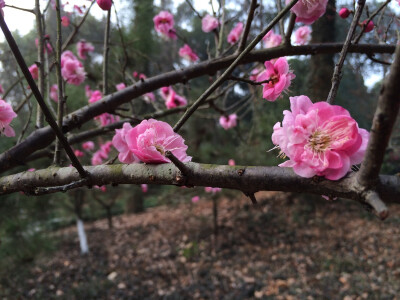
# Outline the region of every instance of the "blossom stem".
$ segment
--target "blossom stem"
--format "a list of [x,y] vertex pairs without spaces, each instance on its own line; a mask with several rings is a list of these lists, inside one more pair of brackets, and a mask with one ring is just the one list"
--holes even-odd
[[[57,119],[57,124],[59,128],[62,128],[62,124],[63,120],[65,99],[64,95],[63,86],[63,81],[61,73],[61,60],[62,34],[61,19],[60,4],[60,0],[56,0],[57,28],[56,52],[56,72],[58,91]],[[55,149],[54,156],[54,164],[59,166],[61,158],[61,144],[59,139],[56,139]]]

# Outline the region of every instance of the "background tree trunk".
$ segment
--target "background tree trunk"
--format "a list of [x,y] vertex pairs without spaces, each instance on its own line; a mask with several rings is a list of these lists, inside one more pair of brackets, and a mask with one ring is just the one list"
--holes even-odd
[[134,185],[136,186],[132,186],[132,196],[128,199],[126,200],[125,211],[127,214],[134,213],[139,213],[144,211],[144,201],[143,194],[140,188],[141,187]]
[[[315,55],[311,56],[310,70],[308,80],[309,95],[313,102],[321,101],[325,101],[329,93],[331,86],[331,79],[334,67],[334,54],[322,54],[320,55]],[[335,23],[336,15],[336,0],[329,0],[328,3],[326,13],[312,25],[312,36],[311,43],[319,43],[334,42],[336,37]]]

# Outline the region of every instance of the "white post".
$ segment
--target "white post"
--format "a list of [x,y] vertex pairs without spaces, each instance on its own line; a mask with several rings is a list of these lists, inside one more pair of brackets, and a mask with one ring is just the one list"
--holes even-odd
[[81,251],[81,254],[85,254],[89,253],[89,249],[86,236],[83,222],[81,219],[77,218],[77,227],[79,239]]

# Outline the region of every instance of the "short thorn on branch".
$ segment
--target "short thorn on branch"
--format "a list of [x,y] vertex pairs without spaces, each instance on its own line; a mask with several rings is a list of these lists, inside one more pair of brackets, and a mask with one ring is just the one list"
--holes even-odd
[[257,200],[254,193],[248,193],[244,192],[245,195],[250,198],[251,202],[252,202],[253,206],[254,207],[258,209],[262,212],[262,209]]

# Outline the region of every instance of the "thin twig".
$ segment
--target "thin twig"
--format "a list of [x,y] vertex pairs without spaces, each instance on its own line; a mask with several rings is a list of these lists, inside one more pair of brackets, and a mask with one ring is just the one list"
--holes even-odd
[[[42,95],[44,94],[44,39],[42,21],[41,13],[40,8],[40,0],[35,0],[36,27],[37,27],[38,50],[38,58],[37,56],[38,61],[37,65],[38,69],[38,84],[39,90]],[[37,109],[36,122],[36,128],[42,128],[44,124],[44,120],[43,113],[38,103]]]
[[359,34],[355,39],[353,42],[353,44],[357,44],[361,38],[364,33],[364,31],[368,23],[385,7],[392,1],[390,0],[388,0],[380,6],[365,22],[363,25]]
[[205,100],[224,82],[234,69],[239,63],[259,42],[288,11],[299,1],[297,0],[293,0],[281,11],[261,33],[241,52],[224,73],[205,91],[185,113],[176,124],[174,127],[174,131],[177,132],[190,117]]
[[239,46],[237,51],[240,52],[242,52],[246,45],[247,40],[250,30],[252,22],[254,17],[255,11],[259,5],[257,4],[257,0],[251,0],[251,3],[244,31],[240,41]]
[[35,14],[35,9],[28,9],[15,6],[6,4],[5,6],[11,8],[27,12],[34,14]]
[[185,0],[185,2],[189,5],[192,10],[198,17],[198,18],[202,19],[202,17],[199,12],[195,9],[190,0]]
[[365,203],[366,203],[371,206],[378,217],[382,220],[384,220],[388,217],[389,213],[388,209],[386,205],[380,198],[379,194],[375,191],[368,191],[365,195]]
[[110,26],[111,12],[111,8],[107,13],[107,18],[105,31],[104,35],[103,62],[103,69],[102,73],[103,77],[103,95],[107,95],[108,93],[108,62],[109,44]]
[[78,170],[79,174],[83,177],[87,177],[88,175],[78,160],[65,137],[55,121],[43,99],[43,98],[36,84],[16,43],[14,39],[5,22],[4,17],[0,13],[0,26],[7,41],[29,85],[45,116],[47,121],[61,142],[74,167]]
[[285,36],[285,40],[284,41],[285,45],[291,45],[291,36],[295,25],[296,15],[293,13],[292,12],[289,21],[289,22]]
[[252,85],[261,85],[267,83],[268,83],[272,80],[270,79],[269,79],[262,81],[259,82],[243,78],[232,76],[230,76],[226,79],[231,80],[238,81],[246,83]]
[[[285,33],[284,30],[284,26],[283,19],[284,18],[280,19],[278,25],[279,23],[279,31],[281,36],[283,37]],[[277,11],[281,11],[282,9],[282,5],[281,0],[275,0],[277,8]]]
[[[57,118],[57,123],[59,128],[62,128],[64,109],[65,99],[64,95],[63,82],[61,71],[61,58],[62,36],[61,19],[60,4],[60,0],[56,0],[57,27],[57,31],[56,54],[56,72],[58,91],[58,95]],[[59,166],[61,158],[61,147],[60,140],[56,139],[55,149],[54,156],[54,164]]]
[[357,3],[358,3],[353,19],[340,55],[338,62],[335,66],[334,73],[332,77],[332,85],[326,101],[331,104],[332,104],[336,96],[339,87],[342,74],[341,75],[341,70],[343,66],[350,44],[360,17],[365,4],[365,0],[358,0]]
[[190,171],[183,162],[178,159],[171,151],[166,151],[165,154],[166,157],[181,171],[183,175],[188,176]]

